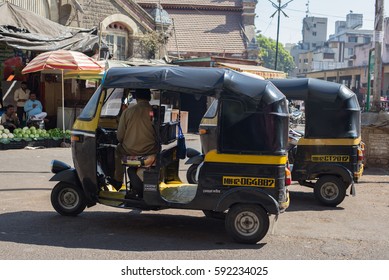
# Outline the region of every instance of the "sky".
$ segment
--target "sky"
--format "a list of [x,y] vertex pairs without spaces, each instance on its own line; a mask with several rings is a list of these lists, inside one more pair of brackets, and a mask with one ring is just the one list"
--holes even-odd
[[[359,13],[363,14],[363,29],[374,30],[375,0],[309,0],[309,16],[324,17],[328,17],[327,36],[335,33],[335,21],[342,20],[346,21],[346,16],[351,10],[355,13]],[[280,43],[296,43],[302,40],[302,21],[306,14],[308,0],[292,0],[283,11],[290,17],[288,19],[281,14],[280,32],[279,39]],[[268,0],[258,0],[256,11],[257,16],[255,22],[257,31],[260,30],[262,35],[276,39],[277,29],[277,13],[272,20],[270,17],[276,10]],[[386,11],[389,11],[389,0],[384,0],[384,15],[389,15]],[[281,3],[284,4],[290,0],[282,0]],[[271,0],[275,3],[278,4],[277,0]]]

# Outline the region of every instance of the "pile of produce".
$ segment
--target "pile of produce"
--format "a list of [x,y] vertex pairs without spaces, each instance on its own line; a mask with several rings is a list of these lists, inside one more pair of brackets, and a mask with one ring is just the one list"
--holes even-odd
[[[42,129],[38,129],[34,127],[30,127],[19,128],[15,129],[12,133],[7,129],[0,125],[0,143],[8,143],[12,141],[22,141],[20,140],[29,141],[34,141],[48,139],[58,140],[64,138],[64,134],[62,130],[58,128],[48,130]],[[69,139],[71,134],[70,130],[65,130],[65,139]]]

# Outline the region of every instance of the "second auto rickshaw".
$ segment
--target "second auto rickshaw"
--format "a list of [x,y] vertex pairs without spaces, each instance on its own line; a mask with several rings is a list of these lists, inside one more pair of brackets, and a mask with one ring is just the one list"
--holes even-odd
[[364,145],[361,139],[361,129],[360,125],[361,113],[356,94],[343,85],[315,79],[293,79],[289,80],[271,80],[281,90],[289,100],[303,100],[305,108],[305,129],[304,136],[298,141],[296,151],[293,156],[292,181],[298,181],[301,185],[313,188],[315,196],[322,204],[329,206],[336,206],[342,202],[346,195],[346,191],[351,185],[351,193],[355,194],[354,184],[363,174],[363,155]]
[[[59,181],[52,191],[51,202],[56,211],[62,215],[76,216],[86,208],[99,203],[120,208],[138,208],[144,210],[155,210],[167,208],[202,210],[206,213],[225,214],[225,228],[235,241],[246,243],[256,243],[266,235],[269,227],[269,215],[277,215],[284,211],[290,203],[286,185],[290,183],[285,174],[285,167],[287,159],[288,111],[286,97],[269,81],[262,81],[227,69],[176,67],[132,67],[130,68],[113,68],[108,70],[101,85],[94,94],[74,124],[72,132],[72,152],[74,168],[58,161],[53,161],[52,172],[56,173],[51,180]],[[193,94],[216,98],[218,102],[218,128],[216,132],[217,145],[207,152],[203,162],[197,168],[198,184],[190,184],[181,181],[179,177],[179,163],[176,136],[177,122],[165,121],[161,101],[153,115],[153,121],[160,147],[155,164],[150,167],[144,167],[141,162],[123,162],[123,168],[137,168],[143,171],[143,199],[126,198],[126,194],[131,190],[128,177],[123,188],[117,192],[107,184],[107,177],[112,176],[116,140],[117,119],[123,109],[121,102],[133,89],[152,89],[162,101],[165,94]]]

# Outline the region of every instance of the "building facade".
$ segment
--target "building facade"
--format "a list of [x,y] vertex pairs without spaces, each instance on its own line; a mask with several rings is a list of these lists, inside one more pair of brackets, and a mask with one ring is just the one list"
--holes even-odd
[[328,19],[321,17],[305,17],[303,20],[303,24],[302,33],[303,39],[302,43],[305,50],[312,50],[318,47],[323,46],[327,39],[327,27]]
[[167,55],[181,58],[208,57],[212,55],[249,59],[254,60],[258,58],[258,46],[256,42],[254,19],[257,0],[151,0],[8,0],[12,3],[59,23],[76,28],[97,28],[102,37],[108,44],[112,58],[123,60],[134,57],[147,57],[150,53],[150,48],[160,57]]
[[144,10],[149,12],[160,2],[164,9],[169,15],[172,21],[172,25],[169,31],[170,37],[167,44],[167,53],[173,57],[184,59],[200,57],[220,56],[236,58],[257,59],[259,49],[255,37],[255,27],[254,23],[257,0],[180,0],[135,0]]

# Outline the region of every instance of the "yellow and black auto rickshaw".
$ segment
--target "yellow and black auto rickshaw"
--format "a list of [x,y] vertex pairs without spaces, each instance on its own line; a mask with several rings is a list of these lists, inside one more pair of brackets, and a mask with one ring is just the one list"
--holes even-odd
[[[50,181],[59,181],[52,191],[51,202],[56,211],[62,215],[76,216],[86,208],[99,203],[115,207],[154,210],[169,208],[202,210],[206,213],[225,214],[225,224],[227,232],[238,242],[249,243],[256,243],[266,235],[269,227],[269,215],[277,215],[284,211],[289,204],[285,171],[287,156],[286,148],[288,133],[288,111],[286,98],[271,82],[258,80],[231,70],[211,68],[165,67],[133,67],[129,68],[113,68],[108,70],[100,86],[85,107],[73,126],[71,142],[74,167],[58,161],[53,161],[52,166],[53,177]],[[127,177],[122,189],[117,191],[107,184],[107,177],[113,174],[117,121],[122,109],[121,102],[132,90],[140,88],[152,89],[162,101],[165,94],[194,94],[212,97],[219,99],[217,142],[216,148],[206,153],[204,161],[198,169],[198,184],[190,184],[181,181],[179,177],[179,163],[176,135],[177,122],[164,121],[163,104],[157,105],[158,111],[154,113],[154,123],[160,147],[155,164],[149,167],[142,166],[142,162],[123,162],[123,168],[137,168],[143,181],[143,199],[137,199],[126,196],[131,186]]]
[[305,132],[303,137],[298,140],[296,152],[293,156],[292,181],[298,181],[300,185],[313,188],[315,197],[323,204],[329,206],[336,206],[342,202],[346,195],[346,190],[351,186],[351,194],[355,195],[354,183],[363,175],[363,155],[364,145],[361,141],[361,130],[360,125],[361,113],[356,94],[343,85],[315,79],[292,79],[290,80],[271,80],[289,100],[303,100],[305,108]]

